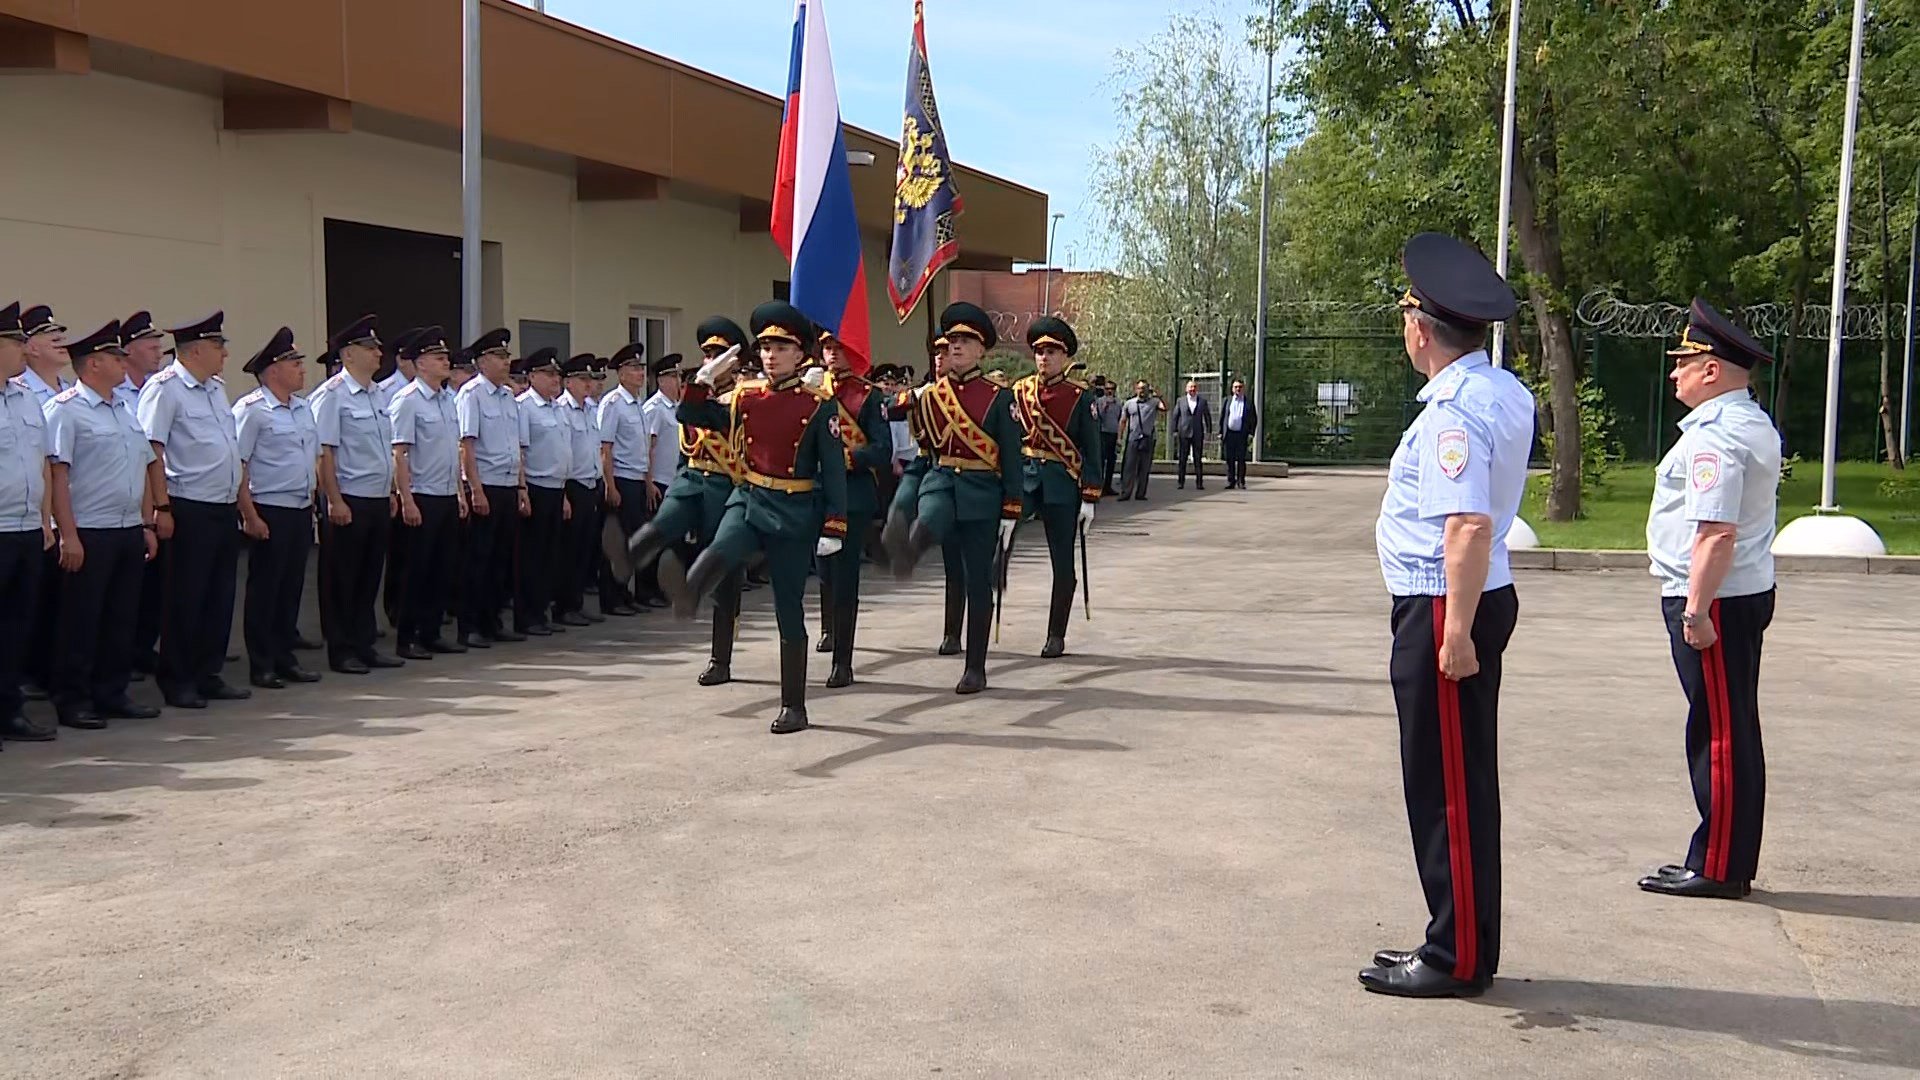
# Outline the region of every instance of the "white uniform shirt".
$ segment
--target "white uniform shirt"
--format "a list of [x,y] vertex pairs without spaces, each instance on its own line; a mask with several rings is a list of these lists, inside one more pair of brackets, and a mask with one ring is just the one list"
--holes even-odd
[[456,410],[462,440],[473,440],[475,461],[481,476],[467,478],[490,487],[518,487],[521,477],[521,448],[518,407],[510,385],[495,385],[483,375],[471,380],[456,393]]
[[643,425],[646,435],[652,439],[650,478],[653,483],[661,485],[670,484],[675,478],[680,464],[680,427],[677,417],[677,403],[663,394],[656,391],[643,405]]
[[518,397],[519,440],[525,455],[525,472],[528,485],[549,489],[563,489],[572,469],[571,430],[559,398],[546,399],[530,388]]
[[284,404],[264,387],[258,387],[241,398],[230,408],[235,420],[240,460],[245,463],[249,488],[255,503],[287,509],[303,509],[312,505],[319,445],[317,426],[306,398],[293,393]]
[[1771,549],[1777,525],[1777,498],[1781,461],[1781,438],[1770,417],[1743,387],[1704,402],[1679,421],[1682,436],[1659,465],[1647,528],[1651,573],[1660,580],[1663,597],[1688,596],[1692,548],[1701,522],[1735,525],[1734,559],[1716,598],[1761,594],[1775,587],[1775,569]]
[[27,532],[40,530],[45,486],[47,434],[44,408],[22,379],[16,378],[0,384],[0,532]]
[[1529,390],[1508,370],[1492,367],[1484,350],[1459,358],[1426,383],[1417,396],[1426,406],[1409,427],[1390,465],[1389,483],[1376,528],[1377,548],[1388,592],[1395,597],[1446,595],[1443,537],[1446,518],[1456,514],[1484,514],[1493,521],[1494,533],[1485,590],[1498,589],[1513,584],[1506,540],[1521,501],[1534,426],[1534,400]]

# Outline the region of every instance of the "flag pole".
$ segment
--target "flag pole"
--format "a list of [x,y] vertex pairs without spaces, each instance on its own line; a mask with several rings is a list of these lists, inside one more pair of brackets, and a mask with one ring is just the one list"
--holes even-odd
[[463,87],[462,142],[462,307],[461,316],[463,340],[471,343],[481,334],[482,270],[481,212],[482,186],[481,152],[482,138],[481,91],[480,0],[462,0]]
[[[1506,74],[1501,141],[1502,149],[1496,253],[1496,270],[1503,279],[1508,276],[1513,164],[1515,152],[1517,61],[1518,54],[1521,0],[1510,0]],[[1492,361],[1495,366],[1503,366],[1506,323],[1502,322],[1494,325]]]
[[[1267,352],[1269,289],[1268,281],[1270,196],[1269,185],[1271,168],[1273,76],[1276,46],[1279,0],[1272,1],[1265,33],[1266,63],[1265,97],[1263,101],[1262,126],[1263,163],[1261,176],[1256,279],[1256,320],[1254,350],[1253,397],[1257,410],[1265,410],[1265,380]],[[1252,460],[1257,463],[1264,461],[1264,432],[1256,432],[1252,449]]]

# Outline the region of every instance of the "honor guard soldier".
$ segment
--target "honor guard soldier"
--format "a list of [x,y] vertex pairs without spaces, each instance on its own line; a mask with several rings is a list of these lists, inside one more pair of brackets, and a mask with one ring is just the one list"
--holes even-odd
[[58,394],[43,407],[52,513],[59,535],[59,562],[62,572],[54,646],[53,698],[60,724],[79,729],[104,729],[109,719],[149,719],[159,711],[128,699],[132,639],[142,566],[157,551],[146,470],[155,453],[138,420],[112,393],[125,374],[119,322],[114,321],[74,343],[69,350],[80,383]]
[[507,378],[511,366],[510,333],[497,328],[468,346],[478,374],[455,395],[462,442],[462,469],[470,491],[470,520],[465,581],[465,609],[460,615],[461,640],[471,648],[489,648],[496,642],[524,642],[526,636],[500,626],[500,610],[510,596],[502,592],[502,581],[509,580],[521,509],[525,499],[517,404]]
[[[744,481],[745,464],[731,428],[714,430],[687,423],[679,424],[680,451],[685,461],[652,519],[624,545],[609,545],[608,556],[616,571],[644,568],[657,558],[663,561],[662,578],[683,579],[693,555],[683,557],[672,549],[690,535],[696,538],[696,549],[712,544],[737,485]],[[720,579],[714,590],[710,663],[697,680],[703,687],[728,683],[745,574],[737,568]],[[713,316],[703,321],[696,330],[703,357],[701,368],[732,352],[737,358],[747,346],[747,333],[727,317]],[[738,383],[735,370],[717,366],[701,396],[717,406],[731,408]]]
[[1026,508],[1041,520],[1048,544],[1053,580],[1048,627],[1041,657],[1054,658],[1064,654],[1066,633],[1078,583],[1074,564],[1076,532],[1083,542],[1102,492],[1103,475],[1099,424],[1092,409],[1093,397],[1067,374],[1069,358],[1078,352],[1078,338],[1071,326],[1059,318],[1047,316],[1031,321],[1026,337],[1038,372],[1019,381],[1014,388],[1014,413],[1024,433]]
[[173,546],[166,578],[159,684],[167,704],[178,708],[201,709],[211,700],[245,700],[251,691],[226,684],[222,674],[231,628],[240,541],[238,502],[241,468],[234,413],[220,376],[228,355],[222,312],[170,330],[177,359],[142,387],[138,420],[155,448],[154,475],[164,474],[166,498],[154,506],[158,514],[171,517]]
[[559,411],[569,430],[570,455],[565,494],[570,510],[562,536],[555,586],[555,624],[582,628],[605,619],[585,611],[585,592],[589,581],[595,579],[600,557],[598,544],[601,512],[600,481],[600,442],[596,414],[585,406],[586,400],[594,395],[596,358],[591,353],[572,356],[562,367],[563,389]]
[[854,373],[851,354],[829,333],[822,333],[819,343],[828,374],[823,386],[836,407],[839,430],[845,453],[847,501],[847,541],[837,554],[820,559],[822,636],[816,651],[832,653],[832,667],[825,686],[839,688],[853,684],[852,661],[858,617],[862,547],[878,507],[879,471],[890,468],[892,457],[891,431],[882,396],[869,381]]
[[[611,357],[617,385],[600,399],[598,417],[601,445],[604,505],[608,516],[621,532],[622,546],[645,525],[656,504],[650,498],[651,485],[649,443],[645,410],[648,371],[644,346],[637,342],[623,346]],[[645,605],[628,591],[636,587],[629,574],[620,574],[616,563],[617,588],[613,597],[601,597],[605,613],[620,616],[634,615]],[[614,556],[618,547],[609,541],[606,545],[609,558]],[[634,573],[646,570],[645,564],[635,564]]]
[[333,335],[330,351],[341,361],[341,370],[321,384],[310,400],[321,449],[317,473],[327,512],[320,525],[319,589],[322,626],[332,671],[344,674],[366,674],[371,668],[395,668],[405,662],[375,651],[377,632],[374,611],[391,539],[393,471],[391,422],[377,406],[374,374],[382,357],[375,316],[368,315]]
[[695,603],[757,550],[766,554],[780,637],[782,710],[771,726],[773,734],[795,733],[809,726],[805,702],[808,643],[803,614],[806,583],[811,557],[829,558],[841,551],[847,538],[845,460],[836,405],[802,383],[800,369],[818,335],[813,323],[791,304],[774,300],[755,309],[750,319],[767,380],[738,385],[728,406],[710,399],[715,384],[734,366],[736,356],[727,352],[703,365],[678,410],[681,423],[733,436],[743,458],[742,483],[732,495],[713,542],[698,557],[684,580],[662,575],[680,617],[690,617]]
[[890,553],[897,577],[907,577],[923,552],[951,537],[956,540],[962,565],[966,603],[966,668],[955,692],[968,695],[986,689],[985,661],[993,613],[996,564],[1007,549],[1020,514],[1023,479],[1020,429],[1012,414],[1012,396],[978,367],[986,352],[998,342],[991,318],[977,306],[963,302],[950,305],[941,317],[942,334],[948,341],[945,375],[918,392],[903,393],[895,399],[894,412],[918,411],[938,454],[921,484],[915,520],[904,539]]
[[[905,540],[918,511],[920,486],[937,455],[932,438],[925,428],[920,410],[910,409],[903,420],[919,453],[903,467],[882,535],[882,549],[890,552]],[[942,636],[937,652],[941,656],[961,655],[966,603],[965,576],[957,541],[950,538],[941,544],[944,585]],[[944,376],[948,342],[942,335],[932,343],[929,359],[928,382]],[[889,405],[889,415],[898,420],[898,412]]]
[[564,630],[550,622],[556,602],[556,578],[563,553],[562,534],[573,513],[566,497],[566,485],[573,468],[571,430],[561,404],[562,365],[556,349],[548,347],[533,352],[521,365],[529,380],[529,389],[518,398],[519,436],[525,459],[525,480],[530,513],[523,524],[518,551],[515,629],[524,634],[547,637]]
[[1761,847],[1765,792],[1765,767],[1757,696],[1762,642],[1775,608],[1774,540],[1781,459],[1780,434],[1750,392],[1751,371],[1773,358],[1747,334],[1704,301],[1696,298],[1670,376],[1679,399],[1693,410],[1679,422],[1681,437],[1659,466],[1646,534],[1653,573],[1661,582],[1662,604],[1673,661],[1689,705],[1685,742],[1699,820],[1683,863],[1665,866],[1639,882],[1641,889],[1670,895],[1736,899],[1748,894]]
[[232,406],[243,478],[238,501],[243,534],[251,541],[243,604],[245,637],[252,686],[280,690],[290,682],[315,683],[319,676],[300,667],[294,651],[313,530],[313,500],[319,444],[317,427],[306,399],[299,392],[304,386],[304,355],[297,349],[291,329],[283,327],[243,368],[261,384]]
[[1404,342],[1413,366],[1429,380],[1417,396],[1425,404],[1395,453],[1375,535],[1385,581],[1393,600],[1390,674],[1399,720],[1404,789],[1418,870],[1431,916],[1424,943],[1412,951],[1383,950],[1359,976],[1368,991],[1407,997],[1477,996],[1497,971],[1500,924],[1500,829],[1496,737],[1502,655],[1515,626],[1517,606],[1506,543],[1523,491],[1534,418],[1533,397],[1511,372],[1491,366],[1484,344],[1489,325],[1511,318],[1517,306],[1512,290],[1480,252],[1451,237],[1425,232],[1408,241],[1402,261],[1411,289],[1402,300]]
[[395,391],[390,409],[395,485],[401,513],[394,546],[405,550],[400,562],[409,568],[395,625],[397,654],[404,660],[428,660],[436,655],[465,653],[467,646],[445,640],[440,629],[450,600],[451,582],[458,569],[458,532],[468,510],[459,482],[460,432],[453,391],[447,386],[451,354],[442,327],[432,326],[417,331],[398,355],[407,370],[415,372],[412,381]]
[[0,647],[0,740],[47,741],[57,734],[24,716],[22,682],[40,591],[56,585],[45,572],[45,558],[53,543],[47,484],[46,422],[42,407],[20,377],[26,366],[25,334],[20,321],[20,306],[16,301],[0,308],[0,640],[6,643]]

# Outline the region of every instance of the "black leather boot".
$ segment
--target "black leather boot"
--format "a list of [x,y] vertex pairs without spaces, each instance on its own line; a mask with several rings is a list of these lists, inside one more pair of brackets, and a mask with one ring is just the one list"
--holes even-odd
[[1051,602],[1047,634],[1040,656],[1049,659],[1064,656],[1066,631],[1071,619],[1075,591],[1077,583],[1073,578],[1055,580]]
[[836,601],[830,572],[824,570],[823,564],[823,571],[820,575],[820,590],[821,594],[820,611],[821,633],[815,648],[816,652],[825,654],[833,651],[834,629],[836,614]]
[[962,640],[963,624],[966,608],[964,583],[948,580],[946,584],[943,629],[943,636],[937,654],[944,656],[959,655],[962,651]]
[[709,664],[697,680],[700,686],[716,686],[731,682],[731,660],[735,642],[740,601],[739,589],[730,575],[715,592],[712,620],[711,654]]
[[826,688],[836,689],[850,686],[854,682],[852,660],[857,619],[857,603],[841,603],[835,605],[833,619],[833,636],[831,647],[833,657],[831,672],[825,683]]
[[625,584],[661,554],[673,538],[665,535],[651,523],[644,525],[630,536],[622,536],[619,531],[617,515],[610,511],[607,526],[603,528],[602,547],[616,580]]
[[987,688],[985,665],[992,620],[992,600],[981,604],[967,606],[965,668],[961,679],[956,687],[956,693],[965,695],[979,693]]
[[682,620],[690,620],[694,615],[700,598],[710,593],[731,568],[717,552],[710,548],[697,557],[683,579],[670,572],[676,560],[662,557],[659,576],[662,588],[671,599],[675,616]]
[[806,643],[804,639],[796,641],[781,641],[781,693],[782,709],[770,728],[771,733],[778,735],[798,732],[806,729],[809,725],[805,701],[808,654]]
[[890,513],[881,531],[880,542],[886,553],[889,568],[900,580],[905,580],[902,574],[910,576],[912,568],[906,565],[906,555],[910,530],[913,520],[912,516],[904,513]]
[[923,522],[916,518],[906,531],[904,541],[898,550],[890,549],[889,554],[895,579],[899,581],[906,581],[911,579],[915,567],[923,556],[940,542]]

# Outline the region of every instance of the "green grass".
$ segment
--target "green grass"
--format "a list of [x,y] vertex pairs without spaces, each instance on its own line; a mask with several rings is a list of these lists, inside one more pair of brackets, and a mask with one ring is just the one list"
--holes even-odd
[[[1602,487],[1585,498],[1583,517],[1571,523],[1556,523],[1545,520],[1546,475],[1531,476],[1521,516],[1534,528],[1545,548],[1644,549],[1646,521],[1650,504],[1655,465],[1651,463],[1630,463],[1611,469]],[[1891,554],[1920,555],[1920,465],[1900,473],[1881,463],[1845,462],[1838,465],[1836,500],[1844,512],[1865,520],[1878,532]],[[1819,501],[1821,478],[1820,462],[1795,462],[1792,478],[1782,483],[1779,498],[1779,520],[1782,524],[1810,512]],[[1882,482],[1897,477],[1910,486],[1904,494],[1882,492]]]

